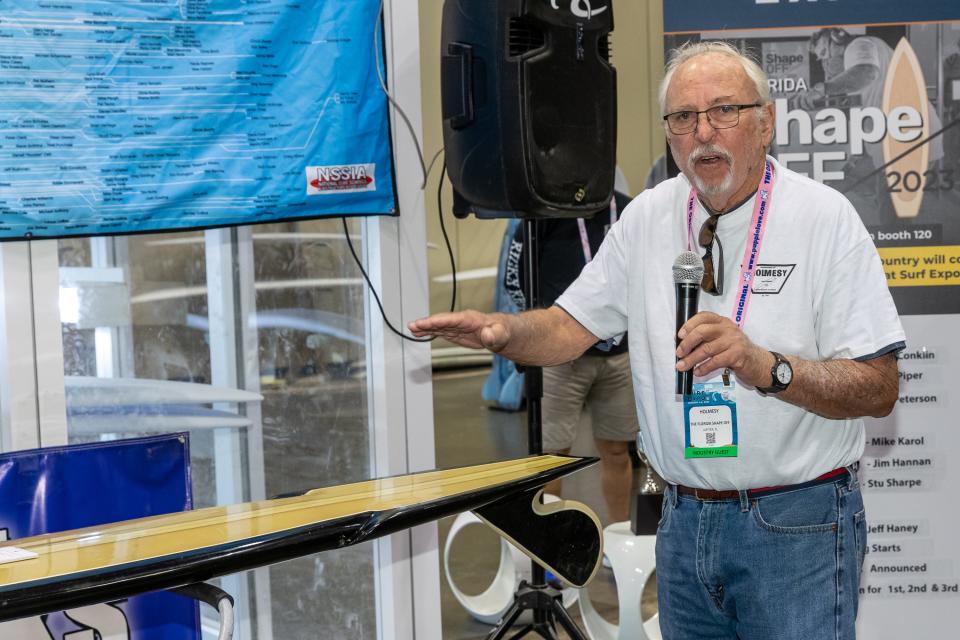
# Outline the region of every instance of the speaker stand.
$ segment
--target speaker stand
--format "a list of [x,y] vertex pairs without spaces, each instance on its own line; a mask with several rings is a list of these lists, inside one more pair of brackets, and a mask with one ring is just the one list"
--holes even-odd
[[[524,611],[531,609],[534,621],[510,636],[510,640],[516,640],[534,632],[546,640],[555,640],[557,623],[563,628],[572,640],[588,640],[587,636],[578,628],[564,607],[560,590],[547,584],[543,567],[531,560],[531,583],[522,581],[514,595],[513,602],[504,615],[487,636],[487,640],[497,640],[505,637]],[[542,369],[538,367],[524,367],[528,434],[528,452],[532,455],[542,455]],[[523,224],[523,239],[525,247],[525,280],[524,285],[527,310],[534,309],[540,305],[540,252],[537,219],[525,218]]]

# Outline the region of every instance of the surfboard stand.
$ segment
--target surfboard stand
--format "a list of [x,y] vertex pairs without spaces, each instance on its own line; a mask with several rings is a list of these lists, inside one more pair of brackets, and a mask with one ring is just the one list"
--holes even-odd
[[556,636],[556,625],[560,625],[572,640],[587,640],[587,638],[574,622],[562,603],[562,591],[548,585],[531,585],[522,580],[514,596],[514,601],[501,620],[487,636],[487,640],[497,640],[505,637],[521,614],[526,610],[532,610],[534,614],[534,621],[518,631],[515,635],[511,636],[511,640],[523,637],[531,633],[536,633],[546,640],[554,640]]

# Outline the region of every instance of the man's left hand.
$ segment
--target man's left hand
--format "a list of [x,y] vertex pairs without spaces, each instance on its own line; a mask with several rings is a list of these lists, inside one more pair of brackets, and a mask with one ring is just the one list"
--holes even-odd
[[719,370],[728,368],[735,372],[740,382],[756,387],[768,387],[771,383],[771,372],[775,359],[771,353],[750,341],[731,319],[711,312],[700,312],[685,323],[678,333],[681,340],[676,351],[678,359],[676,369],[683,372],[692,369],[697,376],[707,376]]

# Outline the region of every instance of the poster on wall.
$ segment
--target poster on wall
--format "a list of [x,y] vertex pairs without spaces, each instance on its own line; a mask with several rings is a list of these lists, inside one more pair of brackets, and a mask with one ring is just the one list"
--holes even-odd
[[383,75],[378,0],[356,0],[346,9],[338,0],[308,2],[216,0],[173,2],[46,3],[35,0],[4,1],[0,31],[0,240],[146,232],[347,215],[397,213],[386,98],[377,75]]
[[872,639],[953,637],[952,613],[960,603],[960,550],[954,542],[960,516],[953,507],[952,489],[960,480],[951,452],[960,451],[960,434],[947,391],[960,352],[954,339],[960,312],[960,4],[928,0],[855,2],[851,0],[820,2],[789,0],[668,0],[664,2],[665,47],[668,51],[690,40],[723,39],[750,51],[767,73],[777,118],[772,152],[783,165],[838,189],[855,205],[876,245],[907,334],[907,348],[899,356],[901,387],[898,405],[889,418],[867,421],[866,446],[860,469],[870,528],[861,584],[859,634]]

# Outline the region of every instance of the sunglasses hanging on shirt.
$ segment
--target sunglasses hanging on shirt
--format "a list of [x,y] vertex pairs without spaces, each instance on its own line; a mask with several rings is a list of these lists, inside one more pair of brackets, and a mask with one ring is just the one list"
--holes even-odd
[[[706,250],[702,257],[704,268],[704,274],[700,287],[707,293],[718,296],[723,295],[723,276],[724,270],[722,245],[716,231],[719,215],[715,213],[710,215],[701,227],[698,236],[698,244]],[[712,248],[715,240],[718,250],[718,269],[714,268]]]

